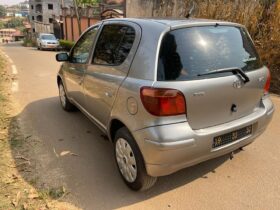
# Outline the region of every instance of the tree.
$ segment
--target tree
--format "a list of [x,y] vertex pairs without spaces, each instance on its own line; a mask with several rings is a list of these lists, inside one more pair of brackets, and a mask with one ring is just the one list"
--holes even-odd
[[6,28],[5,27],[5,23],[2,21],[0,21],[0,29]]
[[75,12],[77,19],[78,26],[79,32],[79,36],[80,36],[82,32],[81,29],[81,24],[80,15],[78,9],[78,2],[77,1],[79,0],[73,0],[75,11]]
[[4,6],[0,5],[0,18],[7,16],[6,15],[6,8]]
[[100,0],[77,0],[78,7],[79,6],[92,6],[96,5],[102,1]]
[[73,0],[74,7],[75,9],[75,13],[77,18],[79,33],[80,36],[82,32],[81,30],[81,26],[80,15],[78,9],[78,7],[92,6],[96,5],[102,1],[100,0]]
[[18,28],[23,26],[23,22],[22,18],[14,17],[16,18],[13,18],[8,21],[4,24],[5,26],[5,28]]

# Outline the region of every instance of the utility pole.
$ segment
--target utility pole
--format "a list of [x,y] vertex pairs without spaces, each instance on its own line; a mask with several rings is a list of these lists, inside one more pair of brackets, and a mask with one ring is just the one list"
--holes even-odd
[[74,4],[75,11],[77,19],[79,32],[79,37],[82,33],[81,26],[80,15],[78,11],[77,0],[73,0]]
[[[60,39],[64,39],[65,38],[64,35],[64,27],[63,23],[64,25],[63,20],[63,14],[64,16],[63,11],[64,6],[65,8],[64,0],[60,0],[61,5],[60,6],[61,12],[59,20],[60,30]],[[65,18],[64,19],[65,21]]]
[[66,5],[64,5],[64,0],[60,0],[61,2],[61,6],[62,8]]

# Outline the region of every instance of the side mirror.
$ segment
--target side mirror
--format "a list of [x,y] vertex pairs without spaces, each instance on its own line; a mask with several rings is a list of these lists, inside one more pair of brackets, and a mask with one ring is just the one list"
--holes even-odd
[[62,62],[70,60],[69,59],[69,55],[66,53],[58,53],[60,54],[56,54],[56,59],[58,62]]

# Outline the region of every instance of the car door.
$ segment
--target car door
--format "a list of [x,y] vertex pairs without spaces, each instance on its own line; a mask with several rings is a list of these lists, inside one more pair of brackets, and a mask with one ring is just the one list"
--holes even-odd
[[78,41],[70,52],[69,61],[65,64],[64,69],[65,81],[68,94],[68,97],[72,100],[78,105],[82,107],[85,107],[85,102],[83,90],[83,83],[84,75],[86,71],[88,64],[89,59],[94,41],[99,28],[99,24],[84,33]]
[[141,37],[141,28],[136,24],[130,22],[120,21],[109,21],[104,23],[95,47],[90,67],[89,65],[85,76],[84,87],[86,102],[86,109],[94,119],[101,127],[105,128],[118,90],[122,82],[126,77]]

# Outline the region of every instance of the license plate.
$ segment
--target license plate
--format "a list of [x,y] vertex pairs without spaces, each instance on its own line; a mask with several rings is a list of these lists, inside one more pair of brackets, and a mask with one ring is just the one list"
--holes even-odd
[[252,133],[252,125],[245,127],[235,131],[225,134],[220,136],[214,137],[213,141],[212,148],[216,148],[222,146],[236,141],[243,138],[251,135]]

